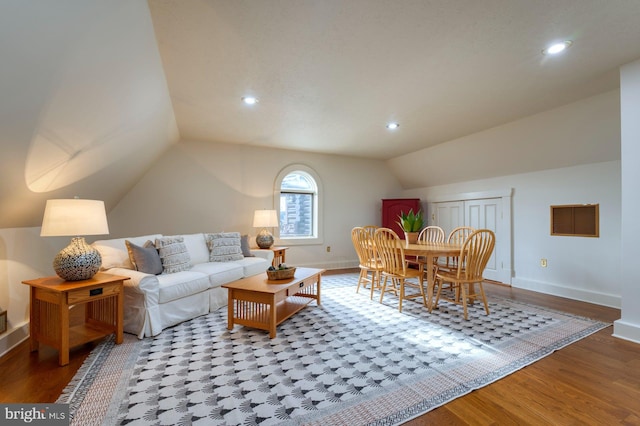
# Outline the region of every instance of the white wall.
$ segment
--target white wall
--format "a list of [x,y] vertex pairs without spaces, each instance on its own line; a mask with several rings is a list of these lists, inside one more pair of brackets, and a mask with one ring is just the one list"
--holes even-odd
[[[252,228],[253,213],[255,209],[273,208],[274,181],[282,168],[295,163],[307,165],[316,171],[324,188],[322,212],[324,234],[322,244],[293,246],[287,251],[287,263],[299,266],[312,266],[335,268],[357,266],[357,258],[351,242],[350,231],[354,226],[381,222],[381,198],[397,197],[401,192],[401,186],[382,161],[236,145],[182,141],[170,148],[109,214],[110,237],[124,237],[152,233],[175,234],[199,232],[237,231],[255,236],[257,230]],[[325,251],[328,245],[332,251]]]
[[[620,161],[606,162],[467,182],[404,191],[405,196],[420,197],[424,202],[434,197],[471,192],[513,189],[512,205],[513,257],[513,286],[614,307],[620,307],[621,301],[620,264],[619,250],[620,244]],[[600,238],[550,236],[550,205],[598,203],[600,214]],[[548,258],[548,268],[540,267],[540,258]]]
[[621,220],[624,231],[622,237],[621,264],[622,296],[622,318],[614,323],[614,335],[626,339],[640,343],[640,288],[638,274],[638,241],[640,237],[640,222],[638,218],[640,210],[640,168],[638,164],[640,157],[640,94],[640,60],[621,67],[621,115],[622,137],[622,205]]
[[0,337],[0,356],[28,336],[29,304],[29,286],[22,284],[23,280],[33,279],[38,277],[54,275],[52,263],[57,252],[68,244],[70,239],[61,237],[53,238],[43,238],[39,236],[41,228],[24,228],[0,229],[0,310],[7,310],[7,332]]

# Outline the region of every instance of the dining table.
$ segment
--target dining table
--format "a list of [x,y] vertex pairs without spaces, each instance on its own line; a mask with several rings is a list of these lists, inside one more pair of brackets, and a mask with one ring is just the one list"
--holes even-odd
[[424,257],[426,261],[427,283],[427,307],[431,310],[433,298],[435,283],[434,265],[438,257],[442,257],[455,256],[459,255],[462,245],[455,243],[423,242],[411,243],[404,241],[403,247],[405,255]]

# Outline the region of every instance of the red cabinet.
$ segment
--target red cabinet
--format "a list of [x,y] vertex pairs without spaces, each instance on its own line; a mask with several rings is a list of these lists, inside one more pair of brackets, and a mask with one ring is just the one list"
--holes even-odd
[[404,239],[404,232],[397,223],[398,217],[402,212],[407,213],[412,209],[416,212],[421,209],[420,203],[420,199],[416,198],[411,198],[407,199],[382,199],[382,226],[394,230],[400,238]]

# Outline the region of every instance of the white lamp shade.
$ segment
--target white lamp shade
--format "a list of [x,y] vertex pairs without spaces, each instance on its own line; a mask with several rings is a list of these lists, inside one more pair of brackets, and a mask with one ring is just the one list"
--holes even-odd
[[278,226],[278,221],[277,214],[276,210],[255,210],[254,216],[253,227],[259,228],[276,227]]
[[41,231],[41,236],[68,236],[101,235],[109,233],[105,207],[103,201],[96,200],[76,199],[54,199],[47,201],[45,209]]

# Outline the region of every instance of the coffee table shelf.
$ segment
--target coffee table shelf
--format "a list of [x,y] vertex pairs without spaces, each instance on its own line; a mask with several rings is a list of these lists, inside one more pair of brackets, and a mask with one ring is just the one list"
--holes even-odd
[[268,274],[264,273],[222,285],[229,290],[228,317],[228,329],[231,330],[235,324],[242,325],[269,331],[271,339],[276,337],[276,327],[284,321],[294,315],[314,300],[320,306],[321,284],[321,275],[324,269],[298,268],[293,278],[285,280],[274,281],[266,279]]

